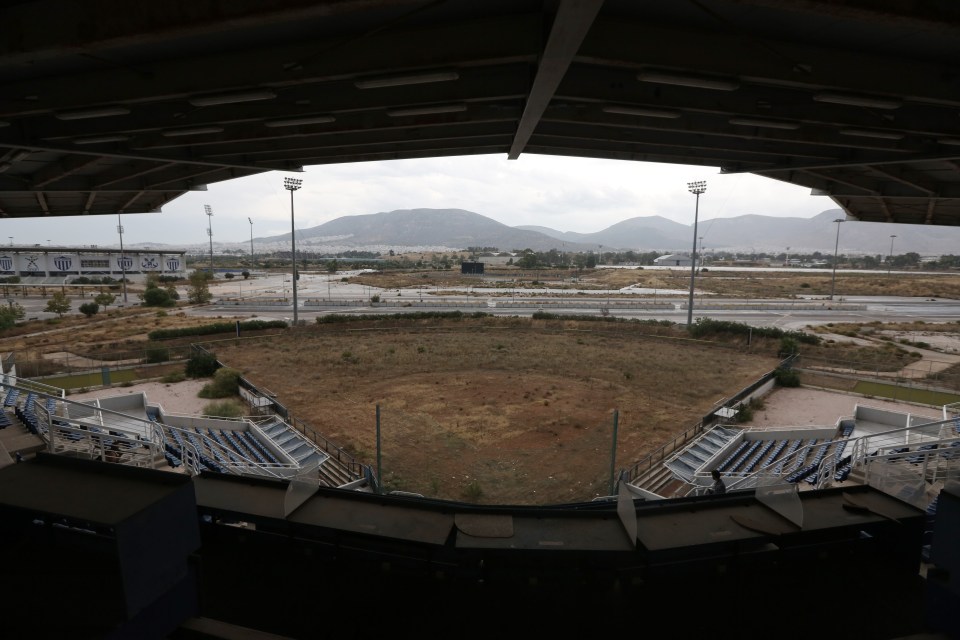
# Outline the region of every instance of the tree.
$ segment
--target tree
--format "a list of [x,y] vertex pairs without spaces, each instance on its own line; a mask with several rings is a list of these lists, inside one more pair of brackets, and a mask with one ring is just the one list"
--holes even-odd
[[17,321],[22,320],[25,316],[25,311],[23,307],[17,303],[13,303],[6,307],[0,307],[0,330],[3,330],[11,328],[15,325]]
[[190,274],[189,279],[188,298],[189,302],[196,304],[203,304],[209,302],[212,298],[209,288],[208,282],[211,276],[208,272],[196,270]]
[[243,270],[241,274],[245,280],[248,280],[250,277],[250,272],[246,270]]
[[79,311],[89,318],[98,313],[100,305],[95,302],[89,302],[82,304],[78,307]]
[[224,274],[224,277],[227,279],[233,279],[235,276],[236,275],[230,272],[228,272]]
[[145,306],[170,307],[175,306],[176,302],[170,298],[169,292],[156,286],[149,287],[140,295]]
[[71,307],[71,302],[63,292],[57,292],[52,295],[45,308],[45,311],[55,313],[62,318],[63,314],[69,311]]
[[94,301],[98,306],[102,306],[105,311],[109,305],[113,304],[116,300],[116,296],[112,294],[106,293],[100,293],[94,299]]

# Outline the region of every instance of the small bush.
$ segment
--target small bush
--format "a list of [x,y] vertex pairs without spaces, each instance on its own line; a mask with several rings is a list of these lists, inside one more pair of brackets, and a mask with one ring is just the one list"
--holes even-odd
[[198,393],[198,397],[205,398],[224,398],[239,395],[239,381],[240,373],[238,370],[224,367],[217,370],[214,374],[212,382],[205,385]]
[[212,376],[220,367],[215,355],[211,353],[202,353],[191,356],[186,365],[185,374],[191,378],[199,378]]
[[464,498],[471,501],[478,501],[483,494],[482,489],[476,480],[474,480],[462,490],[462,494]]
[[168,384],[173,383],[177,383],[186,380],[186,375],[182,372],[172,372],[162,377],[161,381]]
[[90,302],[82,304],[78,307],[79,311],[87,317],[91,317],[99,312],[99,305],[95,302]]
[[145,353],[147,363],[157,363],[169,361],[169,352],[166,348],[160,347],[153,347],[147,349]]
[[207,416],[215,417],[238,418],[244,415],[244,408],[239,402],[232,400],[223,401],[210,403],[204,406],[202,413]]
[[774,371],[774,375],[777,385],[785,387],[796,387],[800,386],[800,378],[798,373],[791,369],[778,368]]
[[799,350],[799,345],[796,339],[791,336],[782,336],[780,343],[779,356],[784,357],[796,354]]

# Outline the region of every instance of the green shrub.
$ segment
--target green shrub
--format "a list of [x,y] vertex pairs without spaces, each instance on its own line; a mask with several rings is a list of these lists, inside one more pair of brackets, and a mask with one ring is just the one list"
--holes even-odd
[[186,376],[184,372],[172,372],[162,377],[161,381],[168,384],[181,382],[185,380]]
[[[165,329],[158,329],[148,333],[148,339],[153,340],[160,340],[201,335],[207,335],[221,333],[235,333],[238,324],[229,322],[220,322],[192,327]],[[246,330],[259,330],[275,328],[284,328],[288,325],[282,320],[269,321],[257,320],[239,322],[241,331]]]
[[245,412],[243,405],[236,401],[232,400],[226,400],[207,404],[203,407],[202,414],[208,416],[215,417],[238,418],[243,416]]
[[187,361],[185,372],[186,376],[192,378],[199,378],[212,376],[221,366],[217,360],[215,355],[211,353],[202,352],[194,355]]
[[794,330],[785,331],[777,327],[754,327],[745,323],[719,320],[701,317],[697,319],[690,329],[691,334],[695,337],[703,337],[722,334],[745,335],[768,338],[780,338],[789,337],[799,343],[816,345],[820,343],[820,337],[812,334]]
[[798,373],[792,369],[778,368],[774,372],[774,377],[777,384],[784,387],[796,387],[800,386],[800,378]]
[[99,305],[95,302],[90,302],[82,304],[78,307],[79,311],[87,317],[91,317],[99,312]]
[[169,361],[169,351],[165,348],[159,347],[146,348],[145,357],[147,363],[157,363]]
[[783,336],[780,343],[779,356],[784,357],[796,354],[799,350],[799,344],[795,337],[791,336]]
[[478,482],[474,480],[462,490],[462,494],[465,499],[472,501],[477,501],[484,494]]
[[240,373],[238,370],[224,367],[217,370],[213,376],[213,381],[205,385],[198,393],[198,397],[205,398],[224,398],[239,395],[239,383]]

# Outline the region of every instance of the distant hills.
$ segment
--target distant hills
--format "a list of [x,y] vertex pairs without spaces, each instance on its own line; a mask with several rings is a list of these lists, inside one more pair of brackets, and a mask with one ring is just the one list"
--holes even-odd
[[[434,209],[420,208],[342,217],[312,228],[297,230],[297,249],[330,254],[348,251],[400,252],[455,251],[473,247],[494,247],[501,251],[532,249],[538,251],[594,251],[627,250],[666,253],[689,253],[692,247],[693,225],[678,223],[660,216],[633,217],[594,233],[563,232],[543,226],[509,226],[477,213],[460,209]],[[811,218],[781,217],[756,215],[700,220],[697,228],[698,246],[706,252],[726,251],[740,253],[833,253],[837,237],[836,219],[846,218],[841,209],[829,209]],[[960,255],[960,227],[868,223],[850,220],[840,223],[839,253],[853,255],[888,255],[893,234],[895,254],[915,252],[923,256]],[[258,251],[281,251],[291,246],[288,234],[253,239]],[[249,242],[215,243],[216,250],[248,250]],[[144,242],[136,247],[160,250],[166,245]],[[206,251],[206,244],[181,247],[188,250]]]
[[[297,231],[297,243],[299,248],[320,251],[367,250],[456,250],[471,247],[495,247],[502,251],[525,249],[544,251],[552,249],[571,251],[628,250],[673,253],[690,252],[693,240],[692,225],[681,224],[659,216],[637,217],[625,220],[595,233],[563,232],[540,226],[508,226],[480,214],[460,209],[406,209],[364,215],[344,216],[312,228]],[[837,237],[836,219],[845,217],[841,209],[831,209],[811,218],[781,217],[753,215],[699,221],[697,232],[703,251],[765,252],[820,253],[832,254]],[[840,223],[839,252],[849,254],[888,255],[893,234],[895,253],[915,252],[924,255],[944,255],[960,253],[960,228],[952,227],[858,222],[853,220]],[[264,249],[289,246],[290,233],[256,239],[254,243]]]

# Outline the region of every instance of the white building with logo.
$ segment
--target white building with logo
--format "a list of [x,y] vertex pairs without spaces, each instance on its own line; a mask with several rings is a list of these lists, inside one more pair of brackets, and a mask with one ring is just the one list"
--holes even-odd
[[151,274],[180,277],[186,277],[185,257],[186,251],[148,251],[66,247],[11,247],[0,247],[0,277],[18,276],[22,278],[63,278],[63,282],[69,283],[72,278],[84,276],[91,277],[108,276],[118,280],[124,277],[139,276]]

